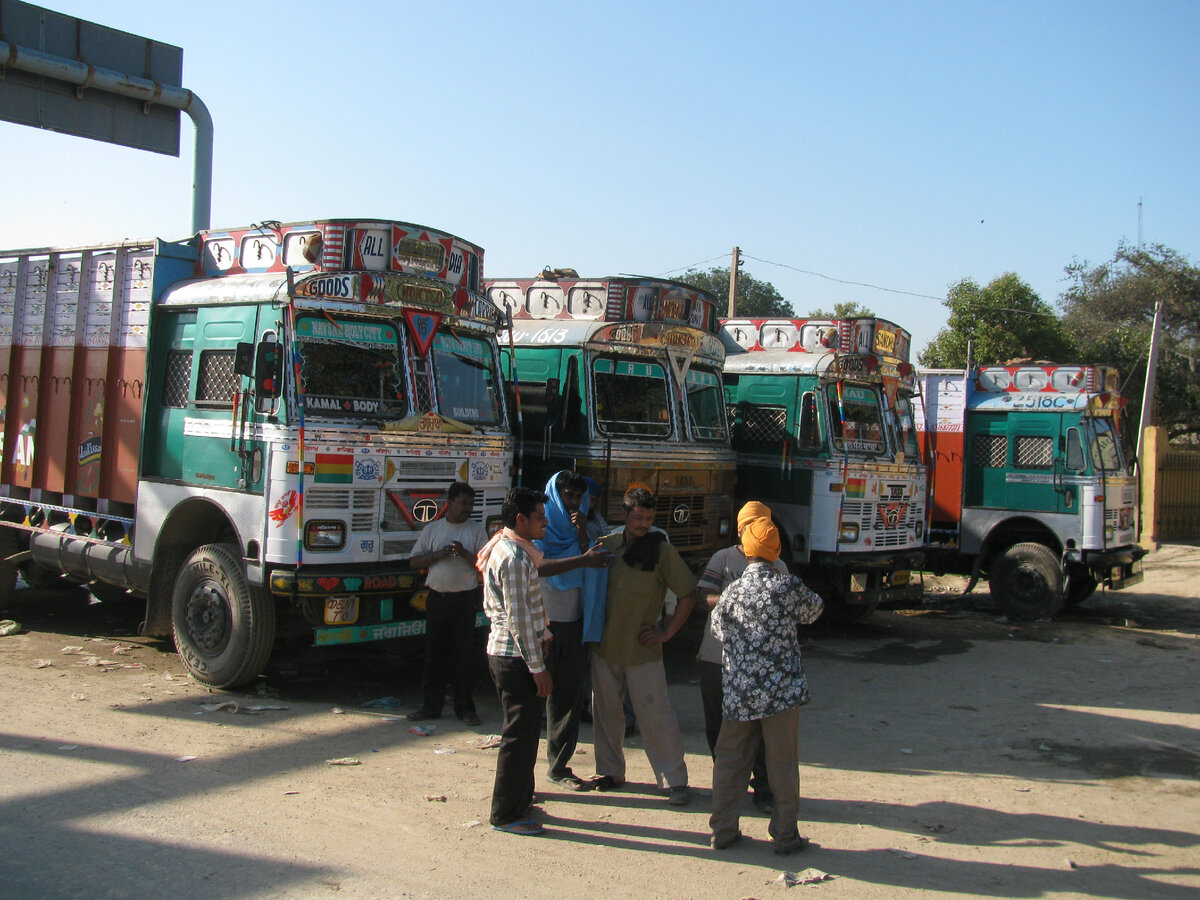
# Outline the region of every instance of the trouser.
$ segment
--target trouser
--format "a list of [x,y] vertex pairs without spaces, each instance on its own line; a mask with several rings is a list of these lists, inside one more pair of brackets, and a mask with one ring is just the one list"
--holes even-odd
[[491,806],[490,823],[494,825],[506,825],[524,818],[534,796],[534,771],[537,758],[542,716],[545,707],[544,700],[538,697],[536,684],[523,658],[488,655],[488,664],[501,706],[503,720]]
[[[722,663],[700,660],[698,664],[700,688],[704,715],[706,739],[710,748],[710,753],[715,759],[717,743],[723,721],[723,696]],[[750,782],[750,786],[757,801],[773,802],[773,795],[766,767],[765,754],[765,745],[761,745],[755,757]]]
[[582,641],[582,618],[571,622],[549,622],[553,638],[548,647],[546,666],[553,679],[552,692],[546,703],[547,725],[547,756],[550,776],[562,776],[570,773],[570,763],[577,746],[581,714],[583,688],[587,666],[588,650]]
[[788,844],[798,839],[797,819],[799,804],[799,706],[765,718],[746,722],[724,719],[717,744],[713,776],[712,812],[709,824],[718,845],[731,841],[738,833],[741,803],[759,745],[765,747],[766,767],[775,793],[769,833],[777,843]]
[[452,687],[454,710],[457,715],[475,711],[472,691],[477,655],[474,632],[476,615],[481,603],[481,587],[466,591],[444,593],[430,589],[426,605],[426,635],[423,677],[423,710],[435,716],[441,714],[448,682]]
[[597,773],[623,780],[625,776],[623,698],[627,690],[633,704],[646,753],[660,787],[675,787],[688,785],[688,776],[679,726],[668,699],[665,671],[661,660],[629,666],[611,664],[597,653],[591,653],[591,666],[593,701],[593,737]]

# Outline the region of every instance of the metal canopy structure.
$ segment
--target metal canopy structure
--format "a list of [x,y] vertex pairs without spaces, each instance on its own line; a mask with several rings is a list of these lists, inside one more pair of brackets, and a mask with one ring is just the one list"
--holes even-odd
[[196,127],[192,231],[206,230],[210,223],[213,128],[210,114],[198,96],[182,87],[182,49],[72,17],[17,0],[0,0],[0,119],[173,156],[179,156],[179,110],[187,112]]

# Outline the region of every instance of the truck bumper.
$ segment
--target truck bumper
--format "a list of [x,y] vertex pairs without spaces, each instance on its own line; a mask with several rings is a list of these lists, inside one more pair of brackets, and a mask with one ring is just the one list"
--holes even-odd
[[1142,559],[1148,551],[1144,548],[1134,546],[1108,551],[1084,551],[1082,561],[1098,584],[1112,590],[1117,590],[1139,584],[1143,579],[1143,566]]
[[846,586],[845,597],[847,603],[873,608],[883,603],[895,603],[920,599],[923,595],[923,584],[912,579],[912,570],[919,570],[925,561],[921,550],[850,555],[833,553],[813,553],[812,565],[847,577],[835,579]]

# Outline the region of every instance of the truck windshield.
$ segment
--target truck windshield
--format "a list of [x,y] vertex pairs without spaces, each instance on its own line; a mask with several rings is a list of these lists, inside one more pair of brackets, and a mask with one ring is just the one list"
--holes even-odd
[[314,415],[401,417],[406,414],[405,383],[396,327],[389,323],[357,320],[332,316],[300,316],[296,325],[296,338],[300,359],[300,377],[306,413]]
[[1098,471],[1123,471],[1124,467],[1119,436],[1110,418],[1090,418],[1091,428],[1093,433],[1091,441],[1091,455],[1093,468]]
[[594,359],[593,372],[596,394],[595,412],[598,430],[603,434],[616,435],[669,436],[671,432],[670,409],[666,373],[663,366],[654,361],[613,357]]
[[699,440],[724,440],[727,426],[721,377],[714,372],[693,366],[688,370],[686,378],[688,413],[693,435]]
[[833,445],[837,451],[877,455],[887,451],[877,390],[864,386],[845,384],[830,384],[827,389]]
[[484,340],[440,332],[435,337],[432,350],[436,379],[439,411],[444,415],[471,424],[498,425],[502,420],[501,393],[491,345]]

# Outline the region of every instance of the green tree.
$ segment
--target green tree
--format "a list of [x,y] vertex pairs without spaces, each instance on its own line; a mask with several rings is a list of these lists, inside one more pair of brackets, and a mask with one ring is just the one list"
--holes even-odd
[[[769,282],[758,280],[744,271],[739,272],[735,315],[749,317],[794,317],[793,305],[786,301],[775,287]],[[730,267],[715,267],[706,271],[688,270],[681,276],[680,280],[703,290],[717,298],[720,314],[724,315],[728,308]]]
[[1122,393],[1130,399],[1125,418],[1135,426],[1139,419],[1153,319],[1157,301],[1161,298],[1163,306],[1160,349],[1152,423],[1164,426],[1170,439],[1200,435],[1200,270],[1177,252],[1161,245],[1134,247],[1121,244],[1110,261],[1094,266],[1078,260],[1065,268],[1071,283],[1059,299],[1067,328],[1080,350],[1080,362],[1115,365],[1122,375]]
[[942,329],[918,356],[920,365],[933,368],[962,368],[968,363],[968,344],[975,364],[984,365],[1002,364],[1014,359],[1034,359],[1067,362],[1073,355],[1072,342],[1053,309],[1014,273],[1005,273],[983,287],[970,278],[963,279],[951,287],[944,303],[950,310],[947,328]]
[[842,301],[834,304],[832,312],[821,309],[813,309],[809,311],[808,317],[814,319],[846,319],[860,317],[874,317],[876,313],[855,301]]

